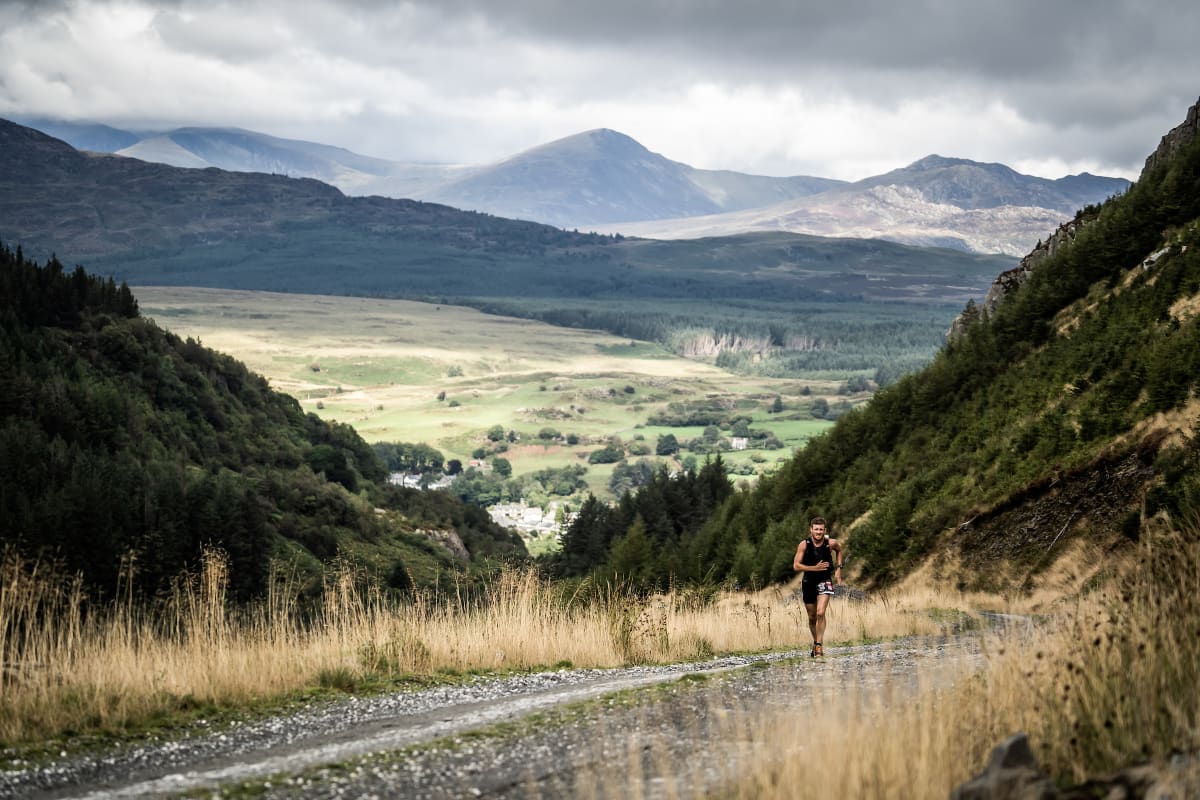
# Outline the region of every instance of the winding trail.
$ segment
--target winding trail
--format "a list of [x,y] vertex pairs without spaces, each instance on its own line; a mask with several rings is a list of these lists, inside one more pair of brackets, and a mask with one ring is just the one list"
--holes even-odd
[[[0,797],[57,798],[145,798],[204,791],[218,795],[247,782],[269,797],[477,797],[574,796],[604,773],[609,784],[638,780],[643,797],[677,796],[714,789],[735,778],[737,741],[747,738],[725,725],[733,708],[743,714],[788,713],[790,705],[853,691],[860,699],[918,690],[917,672],[926,683],[941,665],[979,666],[979,636],[961,635],[831,649],[824,660],[811,661],[800,651],[723,658],[700,663],[608,669],[571,670],[475,680],[465,684],[366,698],[348,698],[292,713],[212,731],[199,726],[196,733],[180,738],[99,753],[68,756],[54,764],[0,773]],[[518,722],[536,713],[621,692],[679,680],[687,675],[686,688],[652,702],[616,705],[544,728],[529,725],[490,736],[475,733],[500,723]]]

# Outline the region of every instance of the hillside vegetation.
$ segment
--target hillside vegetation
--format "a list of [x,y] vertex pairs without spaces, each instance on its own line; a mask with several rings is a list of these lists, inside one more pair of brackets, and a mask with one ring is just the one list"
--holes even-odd
[[383,487],[384,465],[351,427],[305,414],[294,399],[271,390],[263,379],[232,358],[164,331],[141,315],[129,287],[88,275],[81,267],[68,273],[56,259],[40,266],[0,246],[0,496],[0,545],[56,559],[99,592],[113,592],[124,577],[126,588],[154,592],[196,561],[204,548],[217,547],[229,556],[232,592],[241,600],[262,593],[273,559],[316,579],[322,561],[341,555],[366,565],[396,588],[466,573],[466,566],[417,529],[456,532],[473,556],[524,556],[521,541],[493,525],[484,513],[447,496]]
[[[1026,577],[1053,556],[1053,546],[1076,535],[1137,537],[1143,521],[1160,513],[1174,517],[1200,502],[1195,390],[1200,368],[1200,140],[1191,140],[1166,157],[1152,159],[1140,180],[1125,195],[1079,213],[1081,228],[1074,241],[1040,264],[1027,282],[984,320],[976,311],[965,334],[949,343],[927,368],[878,393],[870,404],[849,414],[754,489],[734,495],[696,534],[655,538],[656,578],[716,576],[761,583],[789,578],[793,553],[813,514],[836,519],[835,532],[851,539],[852,564],[862,578],[883,582],[899,577],[941,544],[947,556],[1004,567],[975,573],[965,581],[1005,581],[1004,570]],[[614,551],[632,534],[600,529]],[[567,541],[589,541],[588,531],[573,531]]]

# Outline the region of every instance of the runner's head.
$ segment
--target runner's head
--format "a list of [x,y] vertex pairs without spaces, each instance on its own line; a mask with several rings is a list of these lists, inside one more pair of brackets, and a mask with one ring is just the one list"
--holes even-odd
[[822,517],[818,516],[813,518],[810,523],[810,533],[816,541],[820,541],[826,536],[826,520]]

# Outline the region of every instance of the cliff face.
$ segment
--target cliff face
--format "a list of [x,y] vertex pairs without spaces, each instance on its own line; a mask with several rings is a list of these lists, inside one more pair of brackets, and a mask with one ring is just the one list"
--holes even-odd
[[1145,175],[1157,165],[1170,159],[1180,149],[1200,135],[1200,98],[1195,105],[1190,107],[1183,123],[1173,129],[1163,136],[1157,149],[1147,158],[1140,177]]
[[[968,312],[963,312],[955,319],[947,333],[947,340],[953,340],[963,335],[971,321],[977,316],[986,320],[1005,298],[1026,282],[1040,263],[1054,254],[1064,245],[1074,239],[1080,229],[1087,224],[1087,219],[1078,216],[1073,220],[1062,224],[1051,236],[1023,258],[1016,267],[1000,274],[992,284],[981,306]],[[1164,135],[1155,151],[1147,158],[1139,180],[1158,165],[1169,160],[1181,149],[1200,135],[1200,99],[1187,110],[1184,122]]]
[[988,319],[1004,299],[1026,282],[1040,263],[1055,254],[1062,247],[1074,239],[1078,232],[1086,223],[1085,219],[1079,217],[1064,223],[1047,239],[1041,242],[1012,269],[1002,272],[993,282],[988,291],[982,304],[970,313],[966,312],[961,313],[956,317],[947,333],[947,340],[953,340],[964,334],[971,321],[977,317],[984,320]]

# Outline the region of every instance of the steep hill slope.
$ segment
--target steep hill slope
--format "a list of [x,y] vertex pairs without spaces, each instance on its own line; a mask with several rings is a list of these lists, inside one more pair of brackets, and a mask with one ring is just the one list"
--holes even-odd
[[991,548],[990,565],[1003,564],[998,577],[1020,580],[1041,566],[1072,536],[1137,536],[1138,526],[1158,513],[1176,514],[1200,504],[1196,390],[1200,372],[1200,142],[1195,106],[1183,126],[1163,141],[1169,154],[1152,156],[1137,183],[1123,196],[1080,215],[1078,233],[1046,259],[987,317],[970,321],[966,333],[950,343],[929,368],[898,383],[802,453],[740,508],[731,507],[708,532],[710,548],[729,536],[746,536],[757,545],[762,573],[780,578],[805,516],[823,512],[838,519],[843,530],[867,514],[850,536],[862,574],[881,581],[898,574],[934,550],[960,553],[968,560]]
[[270,390],[265,380],[231,358],[168,333],[140,316],[131,290],[77,270],[67,273],[56,260],[41,267],[0,245],[0,546],[58,559],[100,593],[116,590],[121,569],[131,569],[137,587],[152,593],[196,561],[203,547],[217,546],[229,554],[233,592],[243,600],[263,591],[273,557],[310,577],[319,574],[320,562],[341,554],[366,566],[396,587],[466,572],[468,567],[416,529],[452,530],[475,556],[525,555],[519,539],[490,523],[485,513],[446,496],[387,487],[385,467],[352,428],[305,415],[294,399]]
[[770,478],[730,499],[696,535],[653,542],[660,577],[672,572],[700,580],[706,571],[750,583],[790,578],[792,557],[812,515],[832,517],[836,534],[849,538],[853,571],[866,581],[894,580],[936,552],[935,573],[965,586],[1021,587],[1077,538],[1108,544],[1138,537],[1140,528],[1163,515],[1176,518],[1200,510],[1200,438],[1197,434],[1200,379],[1200,115],[1194,106],[1182,126],[1168,134],[1128,193],[1080,213],[1018,280],[1000,280],[1005,295],[985,312],[968,304],[957,333],[929,367],[879,392],[866,407],[848,414]]

